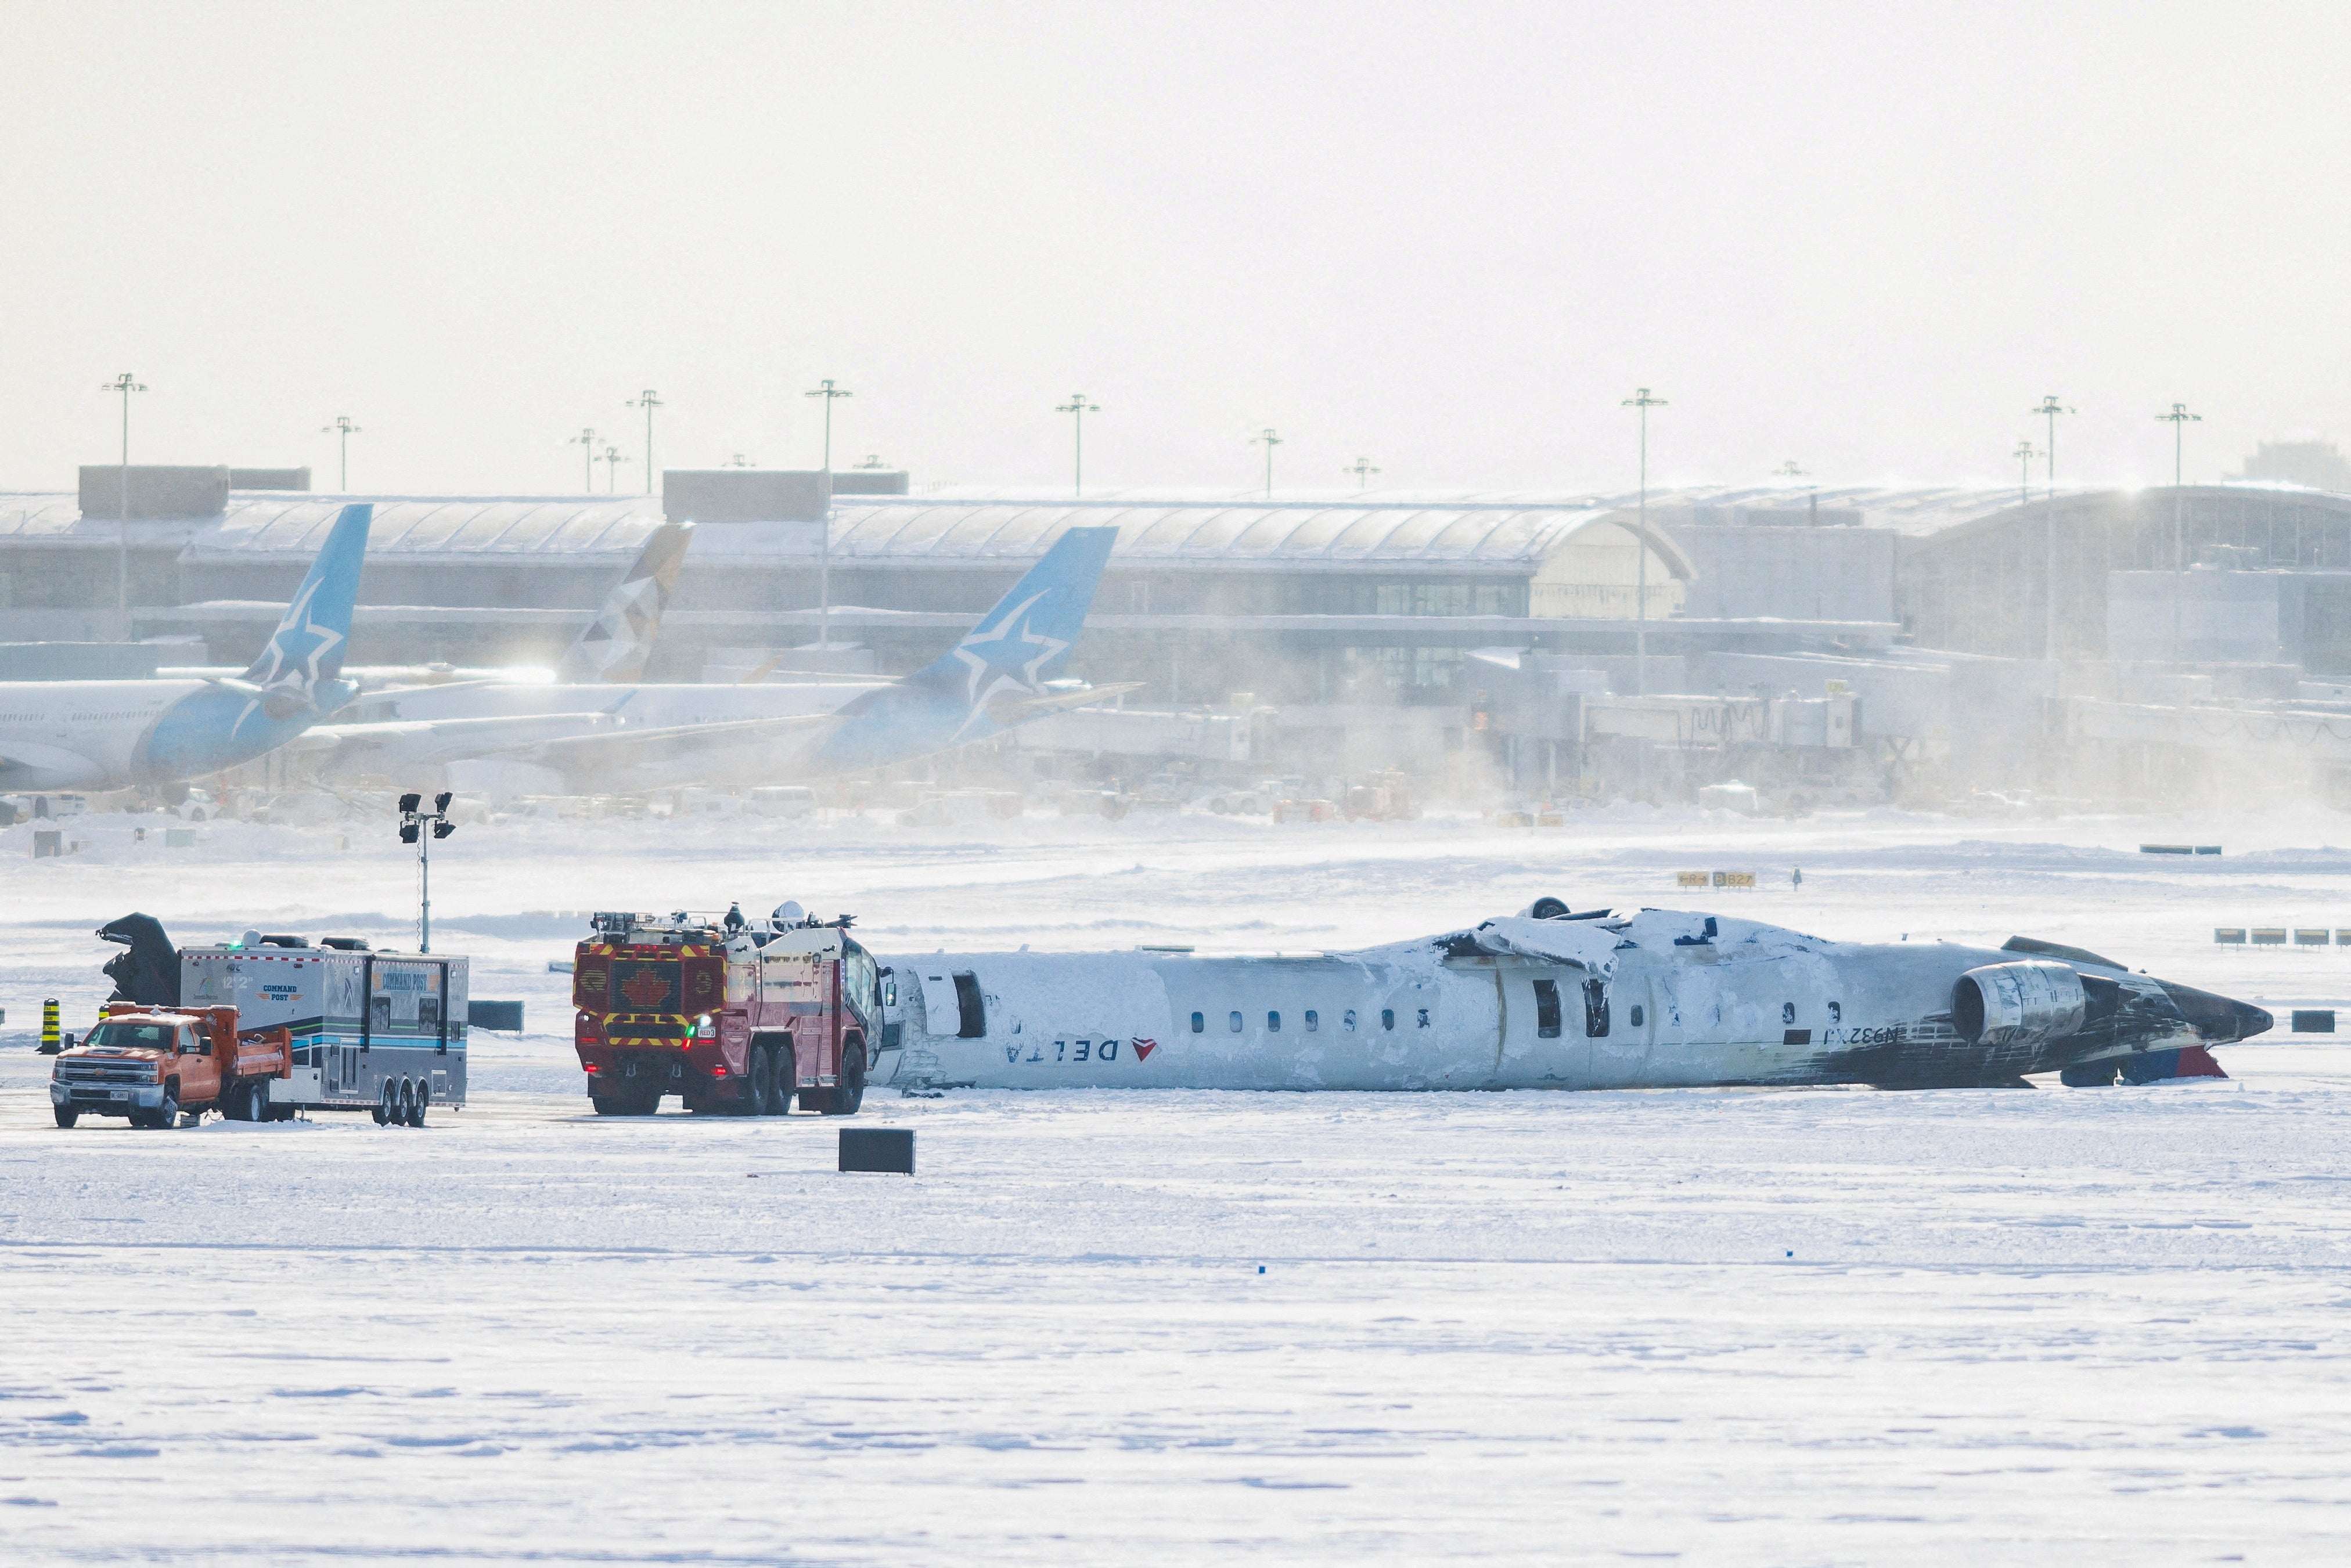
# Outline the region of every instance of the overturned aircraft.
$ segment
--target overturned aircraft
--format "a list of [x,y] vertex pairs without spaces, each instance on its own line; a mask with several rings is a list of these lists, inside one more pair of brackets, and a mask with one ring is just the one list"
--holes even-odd
[[2075,1086],[2222,1075],[2208,1049],[2267,1031],[2272,1016],[2244,1002],[2138,974],[2094,953],[2020,936],[1997,951],[1940,944],[1836,943],[1745,919],[1665,910],[1575,912],[1548,898],[1522,913],[1446,935],[1349,953],[1203,957],[1177,948],[1102,954],[941,954],[892,962],[899,1051],[889,1081],[911,1087],[1148,1087],[1359,1090],[1604,1089],[1695,1086],[1860,1084],[1901,1089],[2020,1085],[2028,1074],[2056,1072]]

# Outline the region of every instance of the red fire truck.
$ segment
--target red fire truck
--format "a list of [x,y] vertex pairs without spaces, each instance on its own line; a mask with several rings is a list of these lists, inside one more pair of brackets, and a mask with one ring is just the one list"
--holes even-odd
[[651,1115],[665,1094],[679,1094],[686,1109],[700,1113],[782,1115],[793,1108],[836,1116],[857,1113],[876,1051],[884,1044],[883,1009],[892,981],[849,932],[849,916],[820,924],[789,903],[758,928],[731,909],[726,915],[599,913],[592,917],[596,934],[577,945],[574,962],[575,1044],[598,1114]]

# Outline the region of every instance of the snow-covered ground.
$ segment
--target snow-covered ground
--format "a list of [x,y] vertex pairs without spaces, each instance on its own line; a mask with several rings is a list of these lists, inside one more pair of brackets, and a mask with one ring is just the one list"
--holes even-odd
[[[23,828],[0,832],[0,1562],[1055,1563],[1355,1561],[1887,1563],[2331,1561],[2351,1536],[2350,1049],[2284,1036],[2221,1052],[2232,1081],[2159,1089],[1374,1096],[1104,1092],[869,1099],[865,1120],[917,1129],[919,1176],[836,1175],[831,1122],[604,1122],[585,1115],[558,975],[580,922],[530,911],[803,904],[854,913],[875,947],[1338,947],[1447,929],[1553,893],[1574,903],[1715,907],[1838,937],[2063,940],[2271,1008],[2351,1005],[2351,950],[2221,952],[2215,925],[2350,925],[2351,821],[1969,822],[1891,813],[1789,822],[1597,812],[1531,832],[1456,820],[1298,828],[1211,818],[998,823],[968,839],[854,821],[467,827],[435,863],[436,946],[474,955],[475,996],[526,999],[532,1032],[475,1039],[473,1104],[415,1133],[350,1119],[169,1133],[50,1126],[31,1031],[46,994],[80,1028],[104,989],[91,926],[136,907],[191,942],[256,926],[399,941],[413,909],[413,866],[381,823],[302,831],[216,824],[193,851],[130,842],[127,818],[88,823],[84,856],[33,862]],[[1757,870],[1756,893],[1681,893],[1676,871]],[[2222,842],[2218,860],[2145,857],[2139,841]]]

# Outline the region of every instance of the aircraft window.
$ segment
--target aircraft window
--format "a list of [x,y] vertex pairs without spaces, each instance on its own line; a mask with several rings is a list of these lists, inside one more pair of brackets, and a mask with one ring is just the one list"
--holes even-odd
[[1631,1026],[1636,1028],[1643,1027],[1645,1020],[1645,1010],[1643,1005],[1635,1004],[1629,1009],[1628,1021]]
[[1203,1033],[1205,1029],[1205,1022],[1204,1014],[1199,1011],[1194,1011],[1191,1015],[1191,1031],[1196,1034]]
[[1319,1029],[1319,1015],[1315,1009],[1305,1009],[1303,1016],[1305,1031],[1310,1032],[1317,1032]]
[[1430,1027],[1429,1010],[1426,1009],[1418,1009],[1416,1012],[1416,1023],[1418,1028],[1425,1029]]
[[1795,1019],[1795,1008],[1793,1002],[1787,1002],[1782,1005],[1782,1020],[1783,1026],[1794,1024]]
[[1395,1027],[1395,1014],[1393,1009],[1382,1009],[1381,1015],[1382,1024],[1384,1030],[1393,1030]]
[[1279,1032],[1281,1028],[1280,1013],[1277,1010],[1270,1010],[1267,1015],[1267,1026],[1270,1032]]
[[1539,1039],[1556,1039],[1562,1034],[1562,1015],[1557,982],[1548,978],[1540,978],[1533,981]]
[[1356,1016],[1353,1009],[1345,1009],[1343,1015],[1343,1030],[1347,1032],[1353,1032],[1356,1029]]
[[966,1039],[984,1038],[987,1032],[985,1016],[984,999],[973,973],[956,973],[953,977],[959,1014],[958,1037]]
[[1238,1010],[1229,1012],[1228,1026],[1230,1032],[1238,1033],[1243,1030],[1243,1016]]
[[1827,1007],[1829,1021],[1833,1026],[1841,1024],[1841,1003],[1832,1000]]
[[1610,1008],[1604,981],[1595,977],[1585,981],[1583,986],[1585,1017],[1585,1030],[1587,1038],[1604,1038],[1610,1033]]

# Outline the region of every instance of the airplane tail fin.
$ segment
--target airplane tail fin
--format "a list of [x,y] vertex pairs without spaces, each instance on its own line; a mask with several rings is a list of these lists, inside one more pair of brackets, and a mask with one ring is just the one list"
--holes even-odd
[[242,680],[275,697],[302,706],[313,706],[319,688],[340,680],[371,521],[372,506],[362,503],[344,506],[313,563],[262,653],[246,673]]
[[987,737],[1028,716],[1028,706],[1047,696],[1044,686],[1061,669],[1081,632],[1118,531],[1114,527],[1069,529],[957,644],[936,661],[900,682],[863,693],[840,710],[844,725],[825,739],[814,761],[820,768],[833,770],[879,766]]
[[637,559],[608,596],[598,615],[568,649],[557,669],[556,681],[566,684],[630,683],[641,680],[692,536],[692,523],[664,522],[649,537]]
[[1059,672],[1082,629],[1105,564],[1119,534],[1115,528],[1071,528],[953,649],[909,678],[907,684],[957,695],[976,712],[1007,691],[1032,696]]

